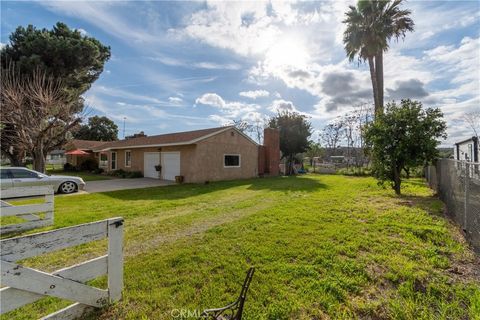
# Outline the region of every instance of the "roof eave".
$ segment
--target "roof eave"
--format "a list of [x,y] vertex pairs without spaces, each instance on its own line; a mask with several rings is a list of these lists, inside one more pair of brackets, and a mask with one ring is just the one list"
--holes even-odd
[[205,135],[195,139],[189,141],[176,143],[158,144],[138,145],[122,146],[116,147],[112,147],[101,149],[94,149],[93,152],[99,152],[112,150],[117,149],[132,149],[136,148],[159,147],[173,146],[188,145],[192,145],[226,131],[233,129],[254,144],[257,146],[260,145],[248,136],[233,126],[226,126],[226,127],[211,133]]
[[113,147],[102,149],[98,149],[92,150],[95,152],[99,152],[112,150],[121,149],[132,149],[139,148],[158,147],[174,146],[181,145],[188,145],[195,144],[190,141],[186,142],[177,143],[159,144],[139,145],[122,146],[118,147]]
[[462,144],[466,142],[473,141],[477,140],[477,137],[473,136],[472,137],[459,142],[454,143],[454,145],[457,145]]

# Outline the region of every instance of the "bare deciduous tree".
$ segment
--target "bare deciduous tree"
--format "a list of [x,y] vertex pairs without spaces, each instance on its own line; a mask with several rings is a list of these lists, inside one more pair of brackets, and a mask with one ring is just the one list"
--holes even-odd
[[342,138],[343,123],[337,119],[333,122],[325,126],[320,136],[330,154],[330,156],[334,153],[336,149],[340,147],[340,142]]
[[480,109],[477,109],[470,112],[465,113],[462,118],[465,123],[472,129],[474,136],[478,138],[479,137],[480,129]]
[[244,120],[232,120],[231,122],[224,124],[227,126],[234,126],[240,131],[248,135],[254,139],[257,143],[262,144],[263,136],[263,132],[267,119],[257,118],[251,122]]
[[[23,150],[32,156],[34,169],[41,172],[45,172],[45,159],[47,153],[65,144],[70,131],[78,125],[81,119],[79,113],[81,106],[78,95],[66,90],[62,81],[48,76],[40,69],[35,70],[31,75],[22,75],[12,63],[3,72],[1,83],[1,94],[2,110],[0,120],[2,131],[2,149],[8,149]],[[3,131],[8,134],[3,137]]]

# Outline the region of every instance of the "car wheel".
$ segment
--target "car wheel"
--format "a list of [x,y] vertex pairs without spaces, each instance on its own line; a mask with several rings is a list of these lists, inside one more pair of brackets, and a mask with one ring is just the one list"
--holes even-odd
[[68,194],[75,192],[77,189],[77,184],[73,182],[69,181],[62,183],[59,188],[59,190],[61,193]]

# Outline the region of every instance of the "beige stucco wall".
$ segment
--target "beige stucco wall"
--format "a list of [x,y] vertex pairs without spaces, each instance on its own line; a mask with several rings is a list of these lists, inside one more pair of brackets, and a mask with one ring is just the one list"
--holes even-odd
[[[189,182],[199,182],[225,180],[242,179],[256,177],[258,174],[258,146],[254,144],[236,131],[232,129],[209,138],[198,143],[195,155],[196,162],[194,167],[198,170],[190,172],[190,176],[184,179]],[[227,168],[224,167],[224,154],[240,154],[240,168],[233,167]]]
[[[234,130],[229,130],[199,142],[193,145],[162,147],[160,152],[164,152],[179,151],[181,164],[180,169],[180,174],[184,177],[184,181],[188,183],[201,183],[208,181],[228,180],[250,178],[258,176],[258,147],[249,140]],[[117,169],[122,169],[128,171],[143,171],[145,152],[159,152],[159,148],[131,148],[133,149],[123,149],[111,150],[117,152]],[[233,167],[227,168],[224,167],[224,154],[240,154],[240,168]],[[125,150],[131,150],[132,162],[130,167],[125,167]],[[109,170],[111,170],[111,151],[108,152],[109,166]]]

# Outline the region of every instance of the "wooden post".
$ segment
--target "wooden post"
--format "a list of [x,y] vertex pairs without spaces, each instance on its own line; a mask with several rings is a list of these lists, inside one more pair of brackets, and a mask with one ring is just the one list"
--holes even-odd
[[108,219],[108,230],[108,278],[109,296],[110,302],[121,300],[123,285],[123,218],[117,218],[115,219]]
[[53,186],[50,188],[52,189],[51,193],[45,194],[45,203],[49,205],[50,208],[51,209],[47,211],[45,215],[45,219],[48,219],[53,226],[54,222],[54,193]]
[[467,219],[468,212],[469,192],[469,186],[470,166],[469,168],[470,165],[467,161],[465,164],[465,188],[464,211],[464,228],[465,233],[468,233],[467,228]]

